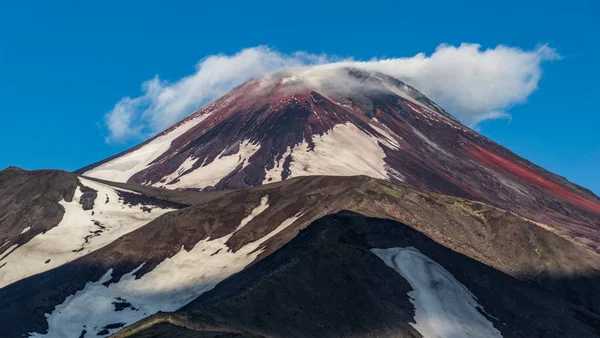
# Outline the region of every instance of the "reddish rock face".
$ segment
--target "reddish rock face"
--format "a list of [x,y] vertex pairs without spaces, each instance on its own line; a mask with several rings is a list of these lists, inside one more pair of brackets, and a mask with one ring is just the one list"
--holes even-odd
[[333,76],[329,73],[278,73],[245,83],[154,138],[117,156],[81,170],[84,175],[110,180],[172,188],[216,190],[243,188],[305,175],[367,175],[425,190],[477,200],[511,211],[552,228],[600,251],[600,199],[589,191],[533,164],[466,127],[418,91],[387,75],[340,68]]

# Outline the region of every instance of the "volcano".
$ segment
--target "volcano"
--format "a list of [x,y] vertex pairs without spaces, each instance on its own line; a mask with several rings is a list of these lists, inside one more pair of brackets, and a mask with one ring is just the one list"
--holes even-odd
[[463,125],[435,103],[412,87],[384,74],[349,68],[318,67],[301,70],[280,72],[247,82],[148,141],[113,157],[79,170],[82,175],[111,181],[132,183],[172,189],[192,189],[213,190],[240,189],[306,175],[364,175],[407,185],[414,188],[485,202],[548,226],[599,251],[600,234],[596,231],[600,226],[600,199],[592,193],[527,161]]
[[53,170],[27,171],[13,167],[0,171],[0,336],[5,337],[335,337],[600,337],[600,199],[589,191],[535,165],[472,130],[414,88],[386,74],[332,65],[282,71],[246,82],[148,141],[114,156],[71,173]]

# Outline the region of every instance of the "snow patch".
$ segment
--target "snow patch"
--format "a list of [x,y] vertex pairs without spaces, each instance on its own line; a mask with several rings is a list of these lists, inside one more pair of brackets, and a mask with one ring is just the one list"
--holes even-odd
[[265,178],[262,183],[264,185],[273,182],[281,181],[283,172],[283,165],[285,161],[292,152],[292,149],[288,146],[285,153],[282,156],[280,160],[276,161],[273,168],[269,170],[265,169]]
[[427,106],[420,102],[414,99],[408,92],[409,88],[405,85],[401,88],[396,86],[390,85],[386,80],[381,78],[382,77],[377,76],[381,81],[390,91],[406,100],[423,108],[429,110]]
[[[384,179],[388,177],[386,171],[385,154],[379,145],[380,139],[366,133],[351,123],[335,125],[331,130],[323,135],[312,136],[315,146],[312,151],[308,142],[304,141],[290,150],[292,158],[290,169],[291,173],[288,178],[301,176],[318,175],[350,176],[363,175]],[[269,182],[281,181],[282,166],[278,165],[268,172],[266,177],[273,179]]]
[[194,164],[198,161],[198,158],[188,157],[174,172],[167,176],[162,179],[161,178],[161,182],[171,182],[175,180],[185,173],[187,171],[192,168]]
[[386,165],[386,169],[388,174],[388,177],[391,179],[395,179],[401,182],[405,182],[406,179],[404,175],[390,166],[388,165]]
[[64,200],[59,202],[63,207],[65,211],[62,219],[58,225],[44,233],[39,234],[12,252],[6,256],[3,262],[7,263],[0,271],[0,288],[22,279],[57,267],[103,247],[109,244],[118,238],[146,224],[161,215],[174,209],[162,209],[151,205],[151,212],[143,211],[141,205],[125,205],[119,198],[117,190],[132,192],[122,189],[116,189],[110,186],[83,178],[78,179],[85,186],[96,190],[98,194],[92,210],[84,210],[79,202],[82,192],[77,186],[72,202],[68,202]]
[[207,113],[189,120],[169,132],[159,136],[140,148],[116,158],[90,170],[82,175],[115,182],[126,182],[135,174],[149,167],[151,163],[170,148],[173,140],[174,140],[199,123],[211,115],[211,113]]
[[252,210],[250,214],[243,219],[241,221],[239,225],[236,229],[236,231],[242,228],[246,225],[253,219],[261,213],[268,208],[268,196],[264,196],[261,200],[259,205]]
[[[10,254],[11,254],[13,250],[15,250],[18,246],[18,244],[14,244],[3,252],[0,256],[0,261],[3,261],[5,257],[6,257]],[[1,277],[1,273],[0,271],[0,275]],[[1,284],[0,286],[1,288]]]
[[21,233],[22,234],[23,234],[29,231],[31,228],[29,225],[28,227],[24,228]]
[[223,156],[224,149],[213,161],[198,168],[182,176],[172,174],[153,185],[159,187],[163,187],[171,189],[184,188],[203,188],[216,185],[220,181],[236,169],[240,165],[245,168],[249,163],[249,158],[260,149],[260,143],[255,143],[247,140],[240,143],[238,152],[234,154]]
[[[379,139],[381,143],[392,149],[397,150],[401,148],[400,145],[394,136],[392,136],[393,132],[391,132],[387,126],[383,125],[387,130],[385,130],[379,127],[374,124],[369,125],[386,139]],[[377,121],[376,119],[373,120]]]
[[448,157],[452,156],[437,144],[431,140],[426,136],[418,130],[414,128],[412,128],[413,132],[420,138],[429,146],[441,154],[445,155]]
[[[120,329],[113,329],[104,334],[97,334],[107,325],[114,323],[132,324],[159,311],[175,311],[211,289],[224,279],[240,271],[256,259],[263,250],[259,248],[265,241],[282,231],[297,220],[302,214],[298,214],[281,223],[278,227],[262,238],[246,245],[236,252],[231,252],[226,243],[232,234],[216,239],[206,239],[199,242],[188,252],[183,248],[174,256],[163,261],[154,269],[136,280],[134,274],[139,268],[123,276],[118,283],[111,284],[107,287],[101,284],[111,279],[112,269],[108,270],[100,280],[86,284],[84,289],[69,297],[50,314],[47,314],[49,329],[47,334],[31,333],[29,337],[61,337],[72,336],[74,332],[80,332],[85,328],[90,336],[105,336]],[[131,305],[117,312],[113,303],[117,300],[123,300]],[[264,210],[267,201],[264,197],[257,210]],[[256,207],[242,222],[253,214],[258,215]]]
[[406,279],[414,290],[408,293],[411,301],[415,307],[415,318],[416,324],[410,324],[426,338],[489,337],[502,337],[499,331],[494,328],[493,324],[480,313],[481,306],[477,302],[475,296],[451,274],[440,265],[412,247],[405,248],[373,249],[371,251]]
[[314,175],[331,175],[342,176],[365,175],[377,178],[387,178],[385,167],[385,154],[378,143],[378,139],[367,134],[351,123],[337,125],[326,134],[314,136],[313,140],[315,146],[313,151],[309,151],[309,144],[305,141],[293,149],[291,167],[291,177]]

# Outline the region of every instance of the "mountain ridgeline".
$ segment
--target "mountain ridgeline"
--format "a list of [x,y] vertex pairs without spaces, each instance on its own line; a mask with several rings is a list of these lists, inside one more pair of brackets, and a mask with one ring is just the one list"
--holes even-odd
[[0,174],[0,337],[10,337],[427,337],[600,337],[600,197],[524,159],[465,126],[417,90],[389,76],[352,68],[320,66],[274,73],[248,81],[144,143],[73,173],[52,170],[30,171],[10,167]]

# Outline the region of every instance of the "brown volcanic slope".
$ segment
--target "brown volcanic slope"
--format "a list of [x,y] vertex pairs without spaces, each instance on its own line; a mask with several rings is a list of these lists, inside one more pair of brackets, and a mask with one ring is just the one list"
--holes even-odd
[[26,171],[15,167],[0,171],[0,288],[29,276],[55,268],[83,256],[104,246],[123,235],[140,227],[164,213],[222,196],[227,192],[200,193],[192,191],[186,192],[177,192],[164,189],[135,185],[105,182],[76,176],[75,174],[53,170]]
[[[86,191],[78,201],[84,210],[91,210],[97,197],[97,192],[85,188],[79,181],[76,174],[55,170],[42,170],[28,171],[15,167],[10,167],[0,171],[0,246],[0,255],[6,249],[14,244],[24,244],[32,238],[53,228],[62,220],[65,208],[58,203],[62,201],[71,202],[78,186]],[[175,192],[168,190],[137,185],[109,182],[91,178],[92,180],[104,183],[115,187],[137,192],[145,196],[145,202],[168,204],[172,207],[181,207],[200,203],[223,195],[228,192],[200,193],[192,191],[184,192]]]
[[[22,244],[39,234],[48,231],[59,223],[64,213],[64,208],[58,203],[62,201],[71,202],[74,196],[76,187],[84,187],[79,181],[76,174],[55,170],[42,170],[28,171],[15,167],[10,167],[0,171],[0,245],[7,247],[18,243]],[[181,207],[199,203],[205,200],[220,196],[227,192],[203,193],[191,192],[173,192],[168,190],[129,184],[116,183],[99,180],[93,180],[128,190],[135,191],[147,197],[146,203],[153,199],[156,203],[163,201],[173,206]],[[97,196],[96,192],[89,189],[82,196],[79,201],[83,209],[91,209]],[[27,231],[23,232],[28,227]]]
[[[369,250],[373,248],[412,247],[433,260],[447,270],[475,295],[486,316],[504,337],[596,337],[600,328],[590,313],[578,311],[564,294],[542,289],[509,276],[438,244],[407,226],[393,221],[367,217],[349,212],[342,212],[319,219],[275,253],[227,280],[175,313],[159,313],[116,334],[113,338],[172,337],[202,337],[217,332],[244,337],[421,337],[411,324],[416,313],[406,296],[413,288],[402,276],[385,265]],[[451,282],[438,277],[433,288],[444,288]],[[474,336],[482,337],[486,335],[478,331]]]
[[[324,257],[323,270],[332,270],[322,278],[336,274],[332,266],[339,266],[339,256],[346,252],[356,252],[348,257],[348,267],[341,266],[339,278],[348,272],[349,284],[358,269],[376,262],[364,250],[372,247],[415,246],[441,264],[480,298],[488,299],[483,290],[487,287],[504,300],[497,304],[482,300],[482,304],[489,313],[507,324],[508,328],[496,327],[508,336],[522,329],[526,323],[542,315],[558,324],[546,328],[543,320],[532,328],[551,337],[572,330],[588,337],[600,311],[600,260],[595,252],[507,211],[464,199],[420,191],[367,177],[321,177],[298,178],[245,190],[231,191],[204,199],[197,205],[168,213],[96,251],[64,265],[17,282],[0,289],[0,326],[7,337],[18,337],[30,332],[55,332],[45,315],[50,314],[58,327],[67,328],[71,332],[106,335],[153,313],[156,298],[164,310],[176,310],[221,281],[242,269],[241,283],[253,283],[259,273],[242,271],[247,264],[259,262],[277,251],[316,219],[344,210],[351,210],[366,216],[392,219],[397,222],[372,221],[373,227],[350,226],[354,250],[335,243],[345,231],[336,226],[330,229],[333,237],[326,237],[325,241],[343,250],[330,261],[322,246],[309,247],[312,257]],[[395,276],[388,284],[397,283],[395,305],[403,314],[399,323],[405,330],[412,313],[408,300],[406,282]],[[207,310],[205,320],[217,320],[233,333],[253,327],[246,323],[232,322]],[[376,279],[363,282],[372,287],[394,272],[378,261]],[[158,290],[145,280],[157,281],[158,270],[166,274],[168,283]],[[179,283],[178,270],[198,275],[191,285]],[[164,270],[181,255],[188,256],[194,263]],[[183,295],[189,299],[172,308],[169,301]],[[527,295],[530,307],[519,310],[524,302],[517,298]],[[73,313],[83,313],[78,322],[71,317],[62,318]],[[133,290],[127,287],[134,277],[138,281]],[[264,200],[268,200],[268,207],[257,212]],[[466,277],[461,277],[463,268],[469,271]],[[510,297],[514,290],[518,291],[513,302]],[[307,275],[293,273],[284,278]],[[311,234],[309,242],[319,242]],[[298,265],[305,268],[310,259]],[[280,263],[273,263],[266,268],[277,267]],[[66,298],[81,291],[66,303]],[[194,256],[201,257],[202,261],[193,261]],[[309,283],[308,292],[315,286]],[[328,317],[332,312],[321,312]],[[102,306],[108,300],[109,307]],[[54,309],[60,305],[59,313]]]
[[[77,188],[84,190],[77,200],[83,210],[92,210],[99,196],[95,190],[85,187],[75,174],[56,170],[42,170],[28,171],[15,167],[10,167],[0,172],[0,256],[7,256],[8,252],[28,242],[35,237],[48,231],[58,225],[63,218],[65,209],[59,202],[72,202]],[[129,194],[123,197],[128,199],[129,203],[167,206],[173,208],[179,208],[197,203],[220,196],[226,192],[204,193],[192,192],[173,192],[168,190],[129,184],[113,183],[97,180],[109,185],[141,193],[138,197]]]
[[0,171],[0,246],[0,254],[14,244],[22,244],[40,233],[44,232],[57,225],[63,217],[64,209],[57,203],[62,200],[71,201],[78,182],[75,174],[58,171],[25,171],[15,167],[11,167]]
[[245,83],[151,140],[112,158],[82,169],[79,173],[109,180],[173,188],[200,188],[205,190],[243,188],[305,175],[366,175],[408,185],[414,188],[480,201],[515,213],[548,226],[595,249],[600,251],[600,199],[589,191],[535,165],[462,125],[434,103],[414,89],[386,75],[350,69],[327,70],[316,68],[301,72],[281,72]]

